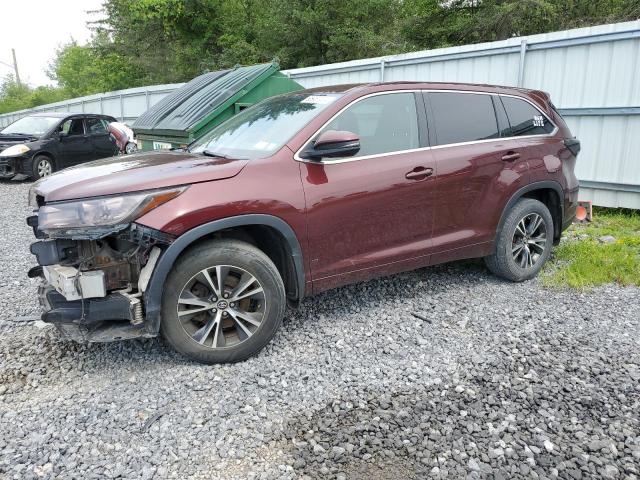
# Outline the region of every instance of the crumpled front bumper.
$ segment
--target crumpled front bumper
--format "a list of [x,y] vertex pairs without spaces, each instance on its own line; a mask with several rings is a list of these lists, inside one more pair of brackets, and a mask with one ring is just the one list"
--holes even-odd
[[0,178],[5,179],[12,179],[15,177],[22,179],[26,178],[30,174],[26,172],[24,167],[28,160],[28,156],[18,156],[16,157],[4,157],[0,158]]
[[97,298],[69,301],[52,287],[44,282],[39,289],[38,295],[40,304],[43,308],[42,321],[55,325],[65,337],[80,342],[107,342],[125,339],[143,337],[153,337],[147,333],[141,315],[139,302],[132,302],[130,297],[121,293],[113,293],[101,298]]
[[[127,245],[129,250],[138,253],[140,249],[145,249],[144,263],[140,264],[140,257],[115,252],[111,247],[100,246],[93,240],[49,239],[37,228],[37,215],[27,218],[27,224],[33,228],[35,237],[42,240],[31,244],[31,251],[37,259],[38,266],[31,268],[28,274],[29,278],[40,278],[39,301],[43,309],[42,320],[56,326],[66,337],[81,342],[105,342],[140,337],[156,337],[159,330],[145,318],[145,291],[162,249],[155,243],[167,241],[160,233],[141,227],[132,227],[109,238],[112,244]],[[100,250],[85,250],[90,245]],[[141,269],[131,273],[136,266]]]

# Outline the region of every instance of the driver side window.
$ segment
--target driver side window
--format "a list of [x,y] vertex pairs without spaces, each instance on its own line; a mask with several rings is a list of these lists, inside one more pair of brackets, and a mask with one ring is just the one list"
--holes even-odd
[[59,131],[64,133],[70,136],[77,135],[84,135],[84,128],[82,119],[69,119],[63,122],[59,128]]
[[329,130],[348,131],[357,134],[360,138],[361,149],[353,158],[419,148],[417,113],[414,94],[410,92],[376,95],[355,102],[331,121],[321,130],[319,134]]

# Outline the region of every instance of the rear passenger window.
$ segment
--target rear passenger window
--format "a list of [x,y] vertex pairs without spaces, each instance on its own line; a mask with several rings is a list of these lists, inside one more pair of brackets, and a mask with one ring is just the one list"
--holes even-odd
[[466,93],[444,93],[434,92],[429,94],[434,118],[432,122],[435,126],[437,145],[442,145],[498,138],[499,134],[495,112],[490,95]]
[[413,93],[393,93],[373,96],[357,102],[350,106],[325,126],[322,131],[332,130],[349,131],[358,134],[360,138],[361,149],[355,157],[380,154],[419,148],[419,139],[415,98]]
[[102,119],[96,118],[87,118],[86,121],[87,129],[88,133],[93,135],[98,134],[103,134],[107,132],[105,123]]
[[524,100],[512,97],[500,96],[504,105],[510,123],[513,136],[539,135],[549,133],[553,131],[555,127],[539,110]]

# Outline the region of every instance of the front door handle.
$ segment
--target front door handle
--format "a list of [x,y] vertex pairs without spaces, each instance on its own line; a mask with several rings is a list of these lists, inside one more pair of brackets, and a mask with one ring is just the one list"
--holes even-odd
[[415,168],[411,172],[406,173],[405,177],[410,180],[422,180],[432,175],[433,169],[420,166]]
[[514,161],[520,158],[521,155],[519,153],[512,151],[510,151],[503,155],[501,160],[511,162],[509,161]]

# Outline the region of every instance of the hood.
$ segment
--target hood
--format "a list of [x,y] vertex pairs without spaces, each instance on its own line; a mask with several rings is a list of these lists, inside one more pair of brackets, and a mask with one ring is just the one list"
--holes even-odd
[[27,144],[33,142],[39,138],[35,136],[7,134],[0,134],[0,152],[5,149],[13,145],[20,144]]
[[33,187],[38,195],[42,195],[46,202],[66,200],[147,190],[223,179],[236,176],[244,167],[249,160],[236,160],[217,157],[210,157],[184,152],[155,151],[109,158],[87,163],[63,170],[55,174],[40,180]]

